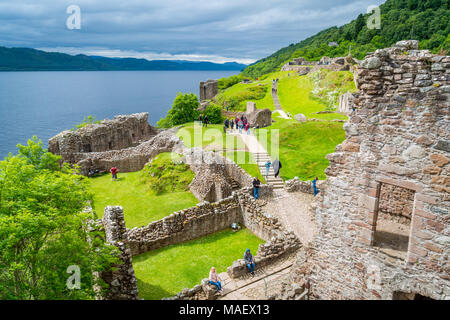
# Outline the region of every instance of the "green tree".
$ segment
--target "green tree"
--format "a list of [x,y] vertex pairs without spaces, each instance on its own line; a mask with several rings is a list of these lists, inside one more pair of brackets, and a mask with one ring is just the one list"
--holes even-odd
[[172,105],[172,108],[168,112],[166,118],[163,118],[157,123],[159,127],[165,127],[165,128],[174,126],[190,122],[198,118],[199,113],[197,109],[199,105],[198,97],[193,93],[188,93],[184,94],[182,93],[178,93]]
[[206,107],[206,108],[202,113],[202,114],[207,116],[208,118],[209,123],[214,124],[221,124],[224,119],[223,120],[222,113],[222,109],[219,105],[213,104],[211,104]]
[[60,156],[54,155],[43,148],[43,142],[36,137],[38,136],[34,136],[28,140],[27,146],[19,144],[17,146],[20,157],[26,159],[27,163],[33,165],[36,169],[41,170],[39,169],[57,170],[60,168],[59,164]]
[[[28,146],[20,146],[19,156],[10,155],[0,162],[0,299],[38,300],[43,299],[91,299],[95,298],[94,285],[98,285],[105,289],[105,285],[101,280],[94,276],[94,272],[101,272],[118,261],[115,247],[105,244],[102,233],[98,231],[87,232],[92,216],[82,211],[91,197],[86,191],[86,178],[55,167],[56,160],[49,155],[33,137]],[[70,290],[67,286],[67,279],[71,276],[67,272],[68,266],[78,266],[80,270],[80,289]]]

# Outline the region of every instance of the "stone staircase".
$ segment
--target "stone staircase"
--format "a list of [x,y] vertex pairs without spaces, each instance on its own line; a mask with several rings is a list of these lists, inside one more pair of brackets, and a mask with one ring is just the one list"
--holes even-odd
[[232,191],[235,191],[240,189],[241,188],[238,182],[234,180],[232,180],[231,183]]
[[256,153],[252,153],[255,160],[259,167],[260,171],[262,175],[266,180],[266,183],[272,185],[274,189],[281,189],[285,186],[283,181],[279,176],[275,178],[274,175],[274,170],[272,166],[270,167],[269,172],[268,178],[265,177],[266,172],[265,163],[270,159],[272,163],[272,160],[267,152],[260,152]]

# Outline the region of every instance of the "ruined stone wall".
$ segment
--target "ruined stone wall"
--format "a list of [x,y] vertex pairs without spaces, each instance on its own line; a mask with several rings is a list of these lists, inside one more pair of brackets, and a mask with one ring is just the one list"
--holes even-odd
[[101,278],[110,285],[107,293],[104,299],[111,300],[138,300],[138,290],[134,270],[132,263],[132,256],[130,250],[126,244],[125,245],[126,239],[124,238],[125,232],[125,224],[122,207],[112,206],[107,206],[104,212],[103,223],[106,237],[106,241],[117,247],[120,252],[119,258],[123,263],[116,266],[117,270],[106,271],[101,274]]
[[[315,199],[315,219],[319,227],[319,232],[313,242],[307,258],[308,270],[305,275],[311,282],[312,297],[316,299],[392,299],[396,291],[413,292],[435,299],[450,299],[450,266],[448,260],[450,241],[449,215],[450,193],[449,164],[450,152],[449,94],[450,56],[434,56],[426,51],[417,51],[418,41],[403,41],[390,48],[378,50],[364,59],[358,69],[358,86],[360,90],[355,96],[356,111],[344,125],[346,140],[329,156],[330,164],[326,171],[327,179],[324,189]],[[381,188],[383,184],[409,189],[414,195],[406,257],[400,258],[388,254],[375,244],[374,237],[376,232]]]
[[160,220],[155,221],[144,227],[127,230],[125,237],[133,255],[144,253],[148,251],[174,244],[195,239],[231,227],[232,222],[241,222],[241,213],[235,197],[231,196],[216,203],[202,203],[194,207],[176,212]]
[[[299,191],[304,193],[313,194],[314,194],[314,191],[312,181],[303,181],[298,178],[298,177],[294,177],[296,178],[286,181],[285,186],[285,190],[288,192],[295,192]],[[326,182],[322,180],[322,181],[318,180],[316,184],[317,188],[319,192],[323,187],[325,183]]]
[[217,95],[218,91],[218,81],[216,80],[209,80],[205,82],[200,82],[199,90],[200,94],[200,101],[207,100],[209,100],[213,98]]
[[118,150],[134,146],[141,142],[149,139],[157,133],[156,129],[150,126],[148,122],[148,113],[140,113],[136,114],[115,116],[113,120],[106,119],[97,124],[91,124],[74,131],[67,130],[60,133],[49,140],[49,151],[62,156],[62,160],[74,163],[74,155],[79,153],[102,152],[112,150]]
[[403,216],[411,219],[415,192],[412,190],[388,184],[382,184],[380,189],[379,202],[379,212],[387,213],[398,216]]
[[[258,201],[250,195],[252,188],[245,188],[236,193],[238,198],[242,214],[243,224],[256,235],[263,240],[268,241],[274,237],[277,237],[283,234],[283,228],[277,218],[272,216],[264,211],[259,201]],[[261,200],[268,196],[267,195],[265,197],[261,196]]]

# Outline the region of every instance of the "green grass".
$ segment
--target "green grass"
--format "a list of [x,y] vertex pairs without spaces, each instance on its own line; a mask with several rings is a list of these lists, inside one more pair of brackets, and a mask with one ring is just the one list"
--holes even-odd
[[140,177],[141,172],[122,173],[118,172],[118,181],[112,181],[110,174],[94,178],[89,178],[90,190],[94,196],[93,207],[99,217],[103,217],[104,208],[108,205],[119,205],[123,207],[126,226],[128,228],[139,227],[144,226],[153,221],[158,220],[176,211],[196,205],[198,201],[190,191],[166,193],[161,195],[154,195],[142,181]]
[[[248,152],[245,144],[239,137],[223,134],[223,125],[208,125],[207,129],[203,128],[197,133],[198,137],[194,140],[194,124],[190,123],[180,128],[177,133],[177,136],[180,137],[188,148],[197,147],[201,147],[207,150],[219,152],[237,164],[253,177],[257,175],[261,182],[266,183],[260,172],[258,166],[253,158],[252,154]],[[238,163],[243,161],[241,160],[245,160],[244,163]],[[232,139],[227,143],[227,139]]]
[[[271,92],[272,90],[272,79],[276,78],[281,79],[287,78],[289,72],[283,71],[275,72],[265,75],[258,80],[256,80],[251,83],[247,84],[239,83],[219,93],[214,99],[215,102],[223,106],[224,106],[224,102],[234,98],[240,100],[239,107],[236,109],[230,111],[245,111],[247,102],[250,101],[255,102],[258,109],[263,109],[267,108],[273,111],[275,108]],[[258,99],[252,98],[247,98],[250,94],[250,88],[258,87],[258,86],[262,85],[266,87],[266,93],[262,98]]]
[[206,128],[196,125],[198,129],[194,129],[194,123],[188,123],[178,130],[177,135],[188,148],[199,147],[212,151],[238,150],[245,150],[246,147],[243,141],[238,137],[224,134],[223,129],[223,125],[210,125]]
[[213,265],[216,269],[217,273],[225,272],[227,267],[231,265],[235,260],[242,258],[246,248],[250,248],[253,254],[256,254],[257,248],[263,241],[254,235],[247,229],[242,229],[235,233],[231,229],[228,229],[194,240],[180,244],[172,245],[152,251],[133,257],[133,264],[136,276],[140,298],[151,300],[155,300],[174,295],[185,288],[191,288],[200,283],[203,278],[208,278],[210,269]]
[[[342,123],[332,122],[311,122],[299,123],[294,120],[279,120],[270,127],[259,129],[258,133],[260,141],[267,150],[274,158],[274,154],[271,151],[272,146],[271,142],[272,130],[279,129],[279,158],[282,164],[282,168],[279,175],[285,180],[291,179],[297,176],[302,180],[309,180],[317,176],[321,179],[325,179],[324,170],[328,167],[329,161],[324,157],[328,154],[334,152],[335,146],[341,143],[345,138],[345,132],[342,127]],[[263,141],[261,133],[266,129],[267,131],[267,144]]]
[[346,119],[346,116],[337,113],[325,114],[316,114],[315,112],[327,110],[327,104],[320,99],[313,96],[311,92],[314,90],[314,84],[310,76],[299,76],[296,74],[292,73],[290,77],[286,78],[280,79],[278,86],[278,95],[282,108],[286,113],[289,112],[293,116],[300,113],[304,114],[308,118],[314,118],[326,120],[339,119]]
[[250,175],[253,177],[257,176],[259,180],[263,183],[265,183],[265,180],[261,173],[257,164],[253,157],[253,156],[250,152],[238,151],[224,152],[224,156],[235,162],[237,164],[243,169]]

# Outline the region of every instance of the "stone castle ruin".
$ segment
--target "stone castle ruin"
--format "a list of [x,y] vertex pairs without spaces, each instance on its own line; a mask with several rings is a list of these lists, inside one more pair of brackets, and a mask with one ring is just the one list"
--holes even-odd
[[312,299],[450,299],[449,228],[450,182],[449,176],[450,148],[449,96],[450,56],[431,55],[427,50],[418,50],[418,41],[401,41],[391,48],[381,49],[367,56],[361,63],[357,73],[359,91],[355,96],[354,102],[357,108],[344,125],[346,140],[327,156],[331,165],[326,169],[327,179],[314,204],[314,217],[320,229],[304,259],[300,259],[291,274],[310,281]]
[[215,97],[218,93],[218,80],[208,80],[205,82],[200,82],[199,89],[200,97],[200,101],[209,100]]
[[[158,248],[203,236],[230,226],[234,222],[238,222],[267,242],[257,250],[258,265],[270,264],[284,254],[296,252],[297,258],[278,298],[297,298],[287,293],[308,288],[308,299],[450,299],[450,268],[449,259],[450,237],[449,217],[450,197],[450,123],[449,118],[450,108],[450,56],[433,55],[426,50],[418,50],[418,41],[400,41],[391,48],[381,49],[368,55],[355,70],[359,91],[350,97],[347,108],[356,107],[345,124],[346,140],[326,157],[331,163],[326,170],[327,180],[319,182],[320,191],[312,205],[312,219],[318,230],[310,244],[301,244],[295,234],[284,229],[279,221],[265,212],[262,203],[251,198],[249,185],[251,177],[242,173],[240,168],[228,160],[217,161],[220,157],[206,151],[185,148],[181,140],[170,130],[158,131],[148,125],[146,113],[123,117],[73,132],[64,132],[49,141],[50,151],[62,155],[64,161],[80,164],[84,171],[91,167],[105,168],[118,162],[125,170],[136,171],[162,151],[178,151],[196,174],[190,190],[199,198],[208,201],[178,212],[141,228],[125,229],[121,207],[106,207],[103,221],[107,240],[120,249],[124,263],[117,271],[102,276],[111,285],[108,299],[137,299],[137,288],[130,257]],[[214,291],[205,282],[182,292],[171,299],[214,299]],[[312,192],[310,183],[294,179],[286,182],[286,192]],[[239,259],[226,271],[231,278],[239,278],[246,269]],[[273,188],[264,185],[261,190],[263,198],[272,196]],[[239,190],[233,189],[233,181],[239,185]],[[255,105],[249,105],[249,110],[255,112]]]

